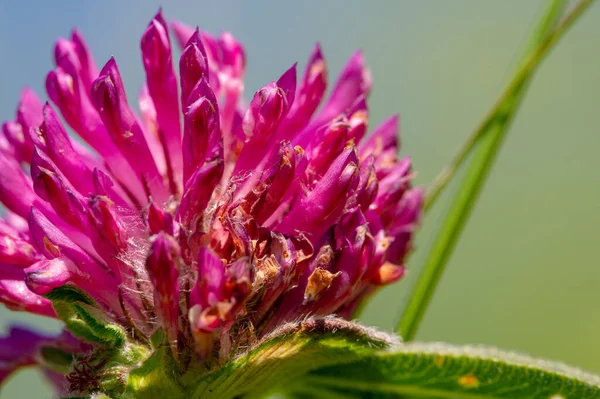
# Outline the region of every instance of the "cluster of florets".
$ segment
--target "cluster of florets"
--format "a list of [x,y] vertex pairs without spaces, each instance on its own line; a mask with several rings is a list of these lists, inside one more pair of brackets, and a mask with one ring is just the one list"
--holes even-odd
[[[398,280],[404,274],[404,262],[421,209],[422,191],[411,188],[411,161],[397,158],[398,118],[392,116],[366,137],[368,120],[367,97],[372,82],[360,52],[353,54],[320,110],[327,83],[326,63],[317,44],[298,82],[295,64],[278,79],[257,91],[246,107],[241,100],[246,59],[242,45],[228,32],[217,37],[174,23],[174,35],[183,49],[179,62],[179,85],[173,64],[168,28],[160,12],[150,23],[140,42],[147,81],[139,96],[140,118],[131,108],[114,58],[99,71],[77,30],[70,39],[60,39],[55,46],[56,68],[47,75],[46,92],[54,105],[43,104],[31,90],[23,91],[15,121],[5,122],[0,140],[0,199],[8,210],[0,221],[0,299],[8,308],[56,318],[55,309],[45,296],[60,286],[74,286],[91,297],[108,320],[123,327],[134,341],[146,342],[159,329],[173,350],[204,361],[229,358],[233,353],[285,322],[310,316],[336,314],[349,319],[357,306],[375,287]],[[18,332],[0,343],[0,369],[6,374],[20,366],[34,364],[39,347],[53,346],[74,352],[90,349],[67,334],[51,337]],[[55,111],[59,111],[68,125],[89,145],[71,139]],[[24,343],[18,353],[8,349],[16,340]]]

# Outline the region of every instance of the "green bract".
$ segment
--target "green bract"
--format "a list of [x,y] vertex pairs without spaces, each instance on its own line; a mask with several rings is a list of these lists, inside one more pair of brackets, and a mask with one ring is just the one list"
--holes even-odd
[[195,399],[208,398],[261,398],[276,394],[286,397],[357,397],[402,397],[406,395],[423,397],[506,398],[582,399],[589,398],[600,398],[600,379],[564,365],[483,347],[458,347],[441,344],[401,343],[392,336],[339,319],[326,317],[285,325],[239,356],[229,361],[216,371],[208,372],[193,369],[181,370],[167,345],[156,346],[152,355],[148,357],[149,350],[126,344],[112,349],[108,344],[94,353],[94,361],[110,362],[110,367],[104,367],[99,377],[96,392],[90,393],[93,398]]

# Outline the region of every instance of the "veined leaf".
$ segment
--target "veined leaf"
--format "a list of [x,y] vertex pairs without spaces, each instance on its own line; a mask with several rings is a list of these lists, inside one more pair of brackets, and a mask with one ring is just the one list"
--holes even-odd
[[219,369],[208,373],[190,369],[181,374],[171,360],[169,346],[164,346],[139,367],[131,371],[124,398],[213,399],[255,399],[271,397],[292,398],[386,398],[419,397],[480,399],[522,399],[529,398],[552,399],[600,399],[600,378],[557,363],[538,360],[518,354],[480,347],[460,347],[442,344],[399,343],[397,338],[339,319],[330,317],[310,319],[286,325],[265,338],[238,357],[227,362]]
[[284,390],[287,385],[292,384],[306,373],[324,366],[341,364],[357,360],[363,356],[397,346],[398,342],[396,338],[359,325],[339,319],[328,317],[327,318],[309,319],[303,322],[289,324],[277,330],[245,355],[237,359],[211,377],[194,392],[193,398],[232,398],[244,395],[259,398],[270,393]]
[[300,322],[285,325],[263,339],[242,355],[224,364],[222,368],[208,374],[190,370],[181,376],[168,361],[169,350],[158,351],[142,365],[130,373],[127,391],[128,398],[156,399],[161,398],[177,399],[234,398],[263,398],[273,393],[285,391],[287,386],[292,385],[312,370],[332,365],[337,365],[359,360],[363,356],[391,349],[399,345],[397,338],[344,320],[329,317],[325,318],[313,318]]
[[[372,354],[354,362],[322,368],[311,372],[296,383],[298,393],[302,395],[306,386],[315,391],[330,391],[347,398],[397,398],[401,396],[480,399],[488,398],[499,399],[539,398],[544,399],[585,399],[600,398],[600,378],[562,364],[534,359],[526,356],[483,347],[459,347],[442,344],[428,344],[412,343],[403,345],[392,352]],[[290,391],[295,391],[296,387],[291,387]]]

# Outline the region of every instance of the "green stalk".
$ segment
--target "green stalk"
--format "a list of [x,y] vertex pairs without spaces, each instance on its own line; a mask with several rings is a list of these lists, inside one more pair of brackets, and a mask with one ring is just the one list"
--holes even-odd
[[449,166],[436,179],[428,191],[425,203],[425,210],[432,205],[455,174],[459,167],[477,145],[477,148],[445,219],[442,223],[432,248],[415,285],[411,296],[397,326],[397,331],[407,341],[413,339],[425,311],[451,254],[486,180],[502,142],[518,110],[531,78],[543,59],[558,41],[591,4],[595,0],[580,0],[560,22],[556,24],[566,3],[564,0],[554,0],[550,4],[532,38],[531,43],[525,54],[524,61],[492,110],[463,146]]

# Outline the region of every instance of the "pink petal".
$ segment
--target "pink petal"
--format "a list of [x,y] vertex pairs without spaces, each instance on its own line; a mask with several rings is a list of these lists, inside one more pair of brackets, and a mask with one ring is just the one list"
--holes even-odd
[[206,163],[201,167],[197,169],[187,183],[184,193],[179,206],[177,217],[183,227],[192,232],[195,232],[200,222],[204,210],[212,196],[213,192],[220,180],[223,172],[223,159],[218,157]]
[[152,154],[149,148],[141,128],[128,104],[121,78],[115,61],[112,57],[102,70],[99,77],[94,83],[92,89],[92,100],[113,141],[123,154],[131,167],[136,173],[139,180],[147,186],[151,195],[159,202],[167,201],[169,194],[165,187]]
[[207,157],[212,157],[216,147],[220,141],[221,135],[219,121],[219,113],[217,100],[213,92],[204,78],[201,78],[191,94],[184,115],[185,121],[184,126],[183,149],[184,171],[184,182],[187,182],[197,168],[201,166]]
[[173,238],[164,233],[160,233],[153,237],[149,253],[146,262],[146,268],[154,289],[154,308],[157,314],[159,324],[165,329],[169,341],[176,349],[176,344],[178,332],[179,302],[180,287],[179,286],[179,271],[181,259],[179,246]]
[[318,181],[313,189],[300,195],[289,212],[277,226],[275,230],[288,234],[294,234],[298,232],[304,232],[311,241],[317,240],[332,224],[336,223],[343,212],[347,201],[353,194],[359,182],[359,173],[355,148],[349,145],[337,158],[332,164],[326,174]]
[[173,66],[171,48],[167,26],[160,10],[143,34],[141,44],[143,62],[146,72],[146,80],[149,93],[155,107],[158,129],[158,134],[165,151],[168,175],[173,183],[180,181],[182,176],[181,139],[180,115],[177,84],[177,80]]

